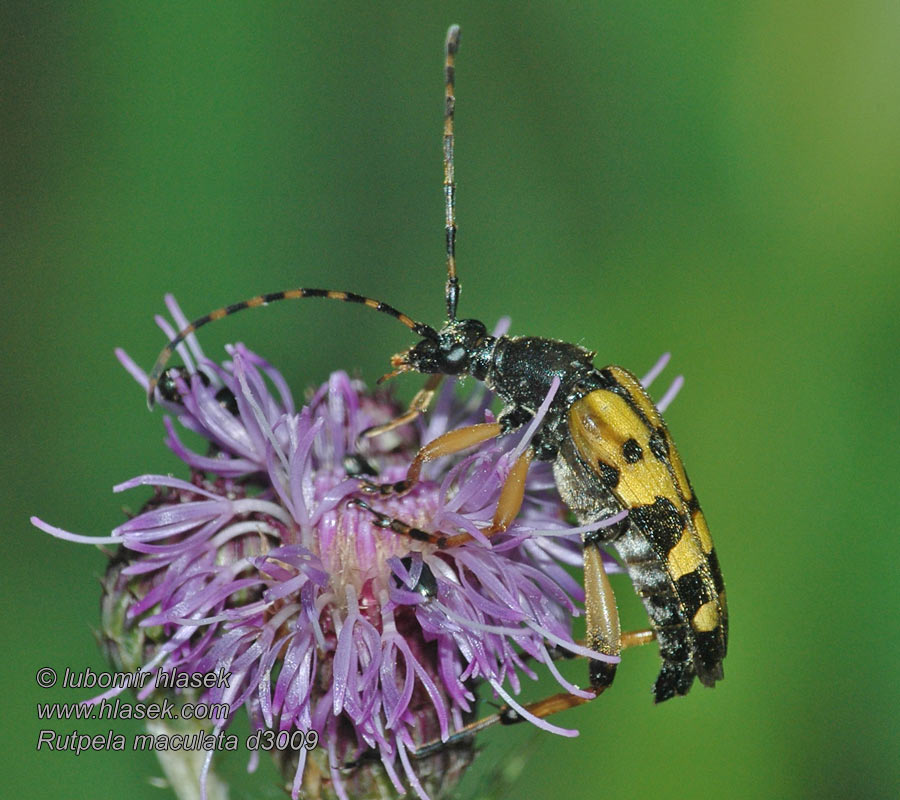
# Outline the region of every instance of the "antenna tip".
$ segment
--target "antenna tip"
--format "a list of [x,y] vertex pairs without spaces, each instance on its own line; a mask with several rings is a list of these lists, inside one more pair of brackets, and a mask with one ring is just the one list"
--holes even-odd
[[453,55],[458,51],[460,38],[460,26],[455,24],[449,27],[446,39],[446,49],[448,54]]

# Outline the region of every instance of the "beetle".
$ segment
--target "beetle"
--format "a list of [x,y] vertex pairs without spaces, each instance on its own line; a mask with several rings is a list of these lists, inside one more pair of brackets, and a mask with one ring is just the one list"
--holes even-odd
[[[688,692],[695,678],[708,687],[723,677],[722,663],[727,650],[727,609],[722,575],[703,512],[663,418],[636,376],[619,366],[595,367],[594,353],[578,345],[542,337],[491,335],[482,321],[456,317],[460,290],[456,269],[456,242],[454,154],[455,58],[459,44],[459,27],[451,26],[446,39],[443,150],[447,280],[445,290],[447,321],[438,329],[421,323],[383,302],[351,292],[306,288],[264,294],[211,312],[186,326],[163,349],[149,375],[148,404],[152,406],[155,390],[177,345],[201,326],[237,312],[286,299],[321,298],[360,304],[395,318],[419,337],[417,342],[391,359],[392,370],[382,380],[410,371],[429,376],[403,415],[366,433],[375,436],[409,422],[426,411],[443,376],[474,377],[504,402],[497,420],[449,431],[420,448],[403,481],[386,485],[370,481],[360,470],[360,491],[368,497],[405,493],[418,481],[423,464],[515,430],[529,422],[555,387],[555,394],[530,445],[515,462],[503,486],[491,526],[482,532],[489,537],[505,531],[521,509],[527,472],[532,460],[551,462],[560,497],[583,526],[601,521],[624,509],[628,515],[618,523],[583,535],[586,646],[607,656],[617,656],[623,647],[658,640],[662,665],[652,691],[657,703]],[[601,547],[615,548],[649,616],[651,629],[621,634],[615,598],[602,560]],[[350,501],[371,513],[380,526],[441,548],[457,546],[472,538],[469,533],[426,532],[380,513],[364,498]],[[538,718],[588,701],[563,692],[526,706]],[[593,658],[589,663],[589,678],[594,698],[612,683],[616,664]],[[520,717],[506,706],[496,714],[468,726],[451,739],[496,722],[513,723]]]

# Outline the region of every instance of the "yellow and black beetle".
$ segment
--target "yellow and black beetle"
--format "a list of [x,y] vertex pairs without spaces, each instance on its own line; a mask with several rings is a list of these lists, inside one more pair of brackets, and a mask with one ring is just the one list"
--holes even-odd
[[[540,337],[490,336],[482,321],[456,319],[459,288],[455,262],[454,95],[454,59],[459,45],[459,28],[453,25],[447,34],[445,63],[444,176],[447,269],[446,298],[448,320],[438,331],[377,300],[348,292],[303,288],[262,295],[212,312],[188,325],[164,348],[150,374],[148,402],[152,403],[166,364],[178,343],[198,328],[235,312],[285,299],[322,298],[362,304],[394,317],[420,337],[417,344],[392,358],[393,371],[387,377],[410,371],[430,375],[404,415],[367,433],[374,436],[411,421],[426,410],[443,376],[470,376],[482,382],[505,403],[497,421],[450,431],[421,448],[403,482],[385,485],[362,480],[361,489],[371,495],[404,493],[417,481],[424,462],[456,452],[518,428],[530,421],[557,381],[556,393],[531,445],[515,463],[505,483],[487,537],[505,530],[520,511],[528,467],[533,459],[551,462],[561,497],[583,526],[628,509],[625,520],[584,536],[584,577],[586,600],[587,646],[606,655],[618,655],[622,647],[658,639],[662,666],[653,690],[657,702],[688,692],[695,677],[709,687],[723,676],[722,665],[727,643],[727,613],[722,575],[703,514],[663,418],[635,376],[618,366],[594,367],[593,353],[577,345]],[[602,546],[612,546],[620,556],[650,618],[651,630],[621,634],[615,600],[600,556]],[[453,547],[472,538],[466,533],[425,532],[382,514],[361,499],[352,501],[371,512],[384,527],[440,547]],[[528,705],[528,709],[539,718],[586,701],[564,693]],[[612,682],[616,665],[592,659],[589,678],[596,696]],[[518,722],[516,713],[504,708],[498,714],[467,726],[460,736],[495,722]]]

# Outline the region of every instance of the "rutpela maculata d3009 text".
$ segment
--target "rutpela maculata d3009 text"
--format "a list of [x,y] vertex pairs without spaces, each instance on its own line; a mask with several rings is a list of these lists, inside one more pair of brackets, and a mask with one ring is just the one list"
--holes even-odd
[[[505,531],[521,509],[527,471],[532,460],[552,462],[556,484],[563,499],[582,526],[601,521],[625,509],[628,515],[620,522],[583,536],[587,648],[616,657],[624,647],[657,640],[663,664],[653,690],[657,702],[688,693],[695,678],[708,687],[722,678],[727,641],[727,611],[721,571],[704,515],[662,416],[636,377],[620,366],[594,367],[594,353],[577,345],[547,338],[490,335],[482,321],[456,318],[460,287],[456,269],[456,242],[454,156],[454,62],[459,43],[459,27],[452,26],[446,40],[443,150],[447,279],[445,290],[447,321],[437,330],[382,302],[351,292],[306,288],[264,294],[214,311],[185,326],[162,350],[150,374],[148,402],[152,405],[157,388],[171,401],[175,383],[166,365],[176,346],[199,327],[242,310],[289,299],[322,298],[363,305],[395,318],[419,337],[418,343],[391,358],[392,370],[385,379],[410,371],[430,376],[403,415],[366,433],[376,436],[410,422],[426,411],[443,376],[470,376],[482,382],[505,404],[496,421],[449,431],[421,448],[402,482],[384,485],[369,480],[372,470],[352,464],[347,473],[360,477],[360,498],[352,502],[370,512],[383,527],[439,548],[455,547],[471,539],[471,534],[421,530],[376,511],[377,497],[407,492],[418,480],[424,464],[513,431],[530,422],[556,384],[556,392],[530,447],[523,452],[509,472],[490,526],[482,532],[489,538]],[[601,549],[609,545],[618,553],[649,616],[651,629],[622,634],[615,598],[601,558]],[[588,701],[563,692],[526,706],[538,718]],[[595,698],[612,683],[616,664],[590,659],[589,676]],[[497,713],[473,723],[452,737],[466,736],[496,722],[513,723],[521,718],[506,706]],[[436,742],[417,751],[421,755],[442,744]]]

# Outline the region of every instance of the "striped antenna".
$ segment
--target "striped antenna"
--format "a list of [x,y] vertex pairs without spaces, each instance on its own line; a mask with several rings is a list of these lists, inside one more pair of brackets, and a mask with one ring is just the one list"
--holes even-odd
[[149,375],[147,403],[151,410],[155,401],[155,390],[165,367],[178,345],[188,336],[202,326],[248,308],[261,307],[277,301],[310,298],[323,298],[352,303],[358,303],[393,317],[416,334],[425,338],[437,340],[437,332],[428,325],[416,321],[389,305],[365,296],[348,292],[307,288],[298,288],[290,290],[260,295],[213,311],[193,321],[177,333],[161,351]]
[[454,167],[455,57],[459,47],[460,29],[458,25],[451,25],[446,36],[444,73],[445,79],[445,100],[443,146],[445,217],[446,255],[447,265],[446,301],[448,321],[456,321],[460,287],[456,272],[456,262],[455,249],[457,228],[455,218],[455,195],[456,189]]

